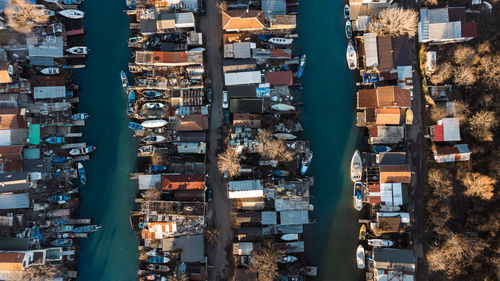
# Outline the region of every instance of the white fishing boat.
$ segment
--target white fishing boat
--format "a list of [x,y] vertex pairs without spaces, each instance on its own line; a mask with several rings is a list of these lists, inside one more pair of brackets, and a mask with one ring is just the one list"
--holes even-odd
[[141,123],[142,126],[146,128],[157,128],[165,126],[168,122],[165,120],[159,119],[157,120],[148,120]]
[[44,68],[40,70],[41,73],[47,75],[58,75],[60,73],[60,69],[57,67],[46,67],[48,68]]
[[357,68],[357,53],[352,42],[353,41],[349,41],[346,52],[346,57],[348,66],[350,70],[356,70]]
[[280,103],[279,103],[271,106],[271,107],[273,110],[282,111],[294,111],[295,109],[295,107],[291,105]]
[[274,37],[267,40],[271,43],[281,45],[289,45],[293,43],[293,39],[289,38],[282,38]]
[[281,240],[288,241],[294,241],[298,240],[299,237],[298,234],[286,234],[281,236]]
[[365,268],[365,258],[364,247],[361,245],[360,244],[357,248],[356,253],[356,258],[357,266],[358,268],[363,269]]
[[281,260],[282,263],[290,263],[294,262],[298,260],[298,258],[294,256],[284,256],[286,257],[282,257]]
[[359,150],[356,150],[353,155],[351,161],[351,179],[354,183],[355,182],[361,181],[362,175],[362,161],[361,156]]
[[128,39],[128,44],[131,45],[135,45],[143,42],[145,38],[143,37],[132,37]]
[[164,141],[167,139],[163,136],[157,135],[153,135],[146,137],[141,140],[147,143],[159,143]]
[[125,72],[123,71],[121,71],[120,75],[122,83],[122,87],[125,91],[128,88],[129,84],[128,79]]
[[277,138],[284,140],[293,140],[297,138],[296,136],[291,134],[285,133],[276,133],[274,136]]
[[363,193],[364,195],[363,188],[363,184],[360,182],[355,182],[353,187],[353,191],[354,207],[357,211],[361,211],[363,204],[362,199],[363,201]]
[[61,15],[68,18],[73,19],[79,19],[83,18],[85,13],[82,11],[74,9],[66,9],[68,10],[64,10],[57,12]]
[[91,145],[81,148],[74,148],[70,150],[69,154],[73,156],[86,155],[91,153],[95,151],[96,149],[96,147]]
[[66,51],[72,54],[79,55],[84,55],[88,53],[88,48],[85,46],[77,46],[73,47],[66,49]]
[[164,104],[163,103],[155,102],[147,102],[149,103],[145,103],[143,106],[144,109],[152,110],[153,109],[160,109],[164,108]]
[[369,246],[376,247],[391,247],[395,244],[390,240],[386,239],[368,239],[367,242]]

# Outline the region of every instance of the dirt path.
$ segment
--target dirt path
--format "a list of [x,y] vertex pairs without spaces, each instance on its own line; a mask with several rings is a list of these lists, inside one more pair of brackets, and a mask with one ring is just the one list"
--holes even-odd
[[222,145],[222,137],[224,121],[222,106],[222,91],[223,87],[222,64],[222,40],[221,17],[218,9],[216,0],[207,0],[204,2],[206,9],[206,15],[200,17],[200,30],[203,34],[206,51],[206,69],[210,78],[213,96],[211,105],[210,116],[210,124],[208,134],[207,165],[208,179],[207,178],[208,185],[212,187],[213,191],[213,202],[208,204],[207,217],[210,225],[216,228],[218,232],[217,241],[213,244],[207,244],[209,271],[209,280],[227,280],[231,272],[229,263],[232,259],[232,236],[230,213],[230,202],[228,199],[223,177],[219,172],[217,166],[217,157],[218,147]]

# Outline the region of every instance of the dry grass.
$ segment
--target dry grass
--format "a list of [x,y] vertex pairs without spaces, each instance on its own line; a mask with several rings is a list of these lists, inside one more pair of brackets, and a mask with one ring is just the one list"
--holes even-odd
[[370,31],[375,32],[379,35],[401,36],[406,34],[410,37],[414,37],[417,31],[417,25],[418,21],[417,12],[413,10],[406,9],[400,8],[388,8],[379,13],[379,15],[373,18],[370,23]]
[[13,29],[18,32],[27,34],[31,32],[34,26],[38,24],[43,24],[48,21],[48,17],[44,15],[41,10],[37,8],[33,5],[23,0],[11,0],[10,4],[6,7],[5,12],[7,19],[8,25]]
[[218,168],[221,173],[227,172],[228,176],[232,177],[236,176],[239,172],[240,168],[240,159],[239,154],[235,150],[230,147],[228,147],[226,151],[218,155]]
[[486,175],[481,174],[476,172],[472,173],[467,173],[461,180],[466,189],[463,194],[469,197],[476,197],[480,198],[484,200],[489,200],[493,198],[494,194],[494,187],[496,180]]
[[469,120],[469,129],[472,136],[481,141],[487,141],[489,142],[493,140],[493,130],[498,126],[498,122],[493,111],[482,110],[475,113]]
[[267,159],[282,161],[289,161],[293,160],[294,152],[290,151],[283,140],[278,139],[273,136],[269,131],[265,130],[260,130],[258,136],[259,140],[262,144],[263,148],[262,149],[261,156]]
[[285,252],[284,250],[278,249],[271,242],[265,241],[262,246],[257,248],[253,250],[251,258],[251,262],[248,268],[249,271],[256,272],[260,281],[274,281],[279,275],[277,262],[284,256]]

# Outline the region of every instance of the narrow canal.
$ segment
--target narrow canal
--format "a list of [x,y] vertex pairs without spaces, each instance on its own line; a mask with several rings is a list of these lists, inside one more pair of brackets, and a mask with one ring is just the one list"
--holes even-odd
[[307,54],[308,61],[303,79],[304,110],[303,115],[306,138],[310,141],[314,156],[310,172],[315,177],[315,184],[312,191],[313,197],[311,201],[315,208],[312,216],[316,219],[316,223],[305,227],[306,241],[306,256],[309,264],[318,266],[319,272],[317,280],[331,281],[362,280],[362,273],[356,268],[355,252],[359,227],[357,214],[352,205],[352,183],[349,177],[350,158],[360,138],[359,130],[355,128],[355,115],[353,110],[355,87],[352,73],[347,69],[345,59],[346,41],[344,33],[343,1],[318,0],[316,1],[301,1],[298,18],[299,48],[302,52]]
[[129,173],[134,170],[136,144],[128,127],[128,118],[125,113],[126,103],[126,95],[121,91],[120,71],[125,70],[131,53],[126,44],[129,34],[127,17],[123,12],[125,5],[125,0],[85,0],[82,8],[86,13],[84,22],[87,45],[90,49],[86,69],[75,71],[76,80],[81,84],[80,99],[80,112],[88,112],[91,116],[84,130],[84,141],[97,146],[97,150],[92,156],[92,161],[85,164],[88,174],[88,184],[81,189],[81,202],[80,217],[92,218],[95,223],[102,226],[101,230],[92,234],[86,239],[80,239],[81,250],[78,256],[79,275],[78,281],[125,281],[137,279],[137,250],[138,242],[130,227],[128,216],[133,204],[137,188],[128,178]]

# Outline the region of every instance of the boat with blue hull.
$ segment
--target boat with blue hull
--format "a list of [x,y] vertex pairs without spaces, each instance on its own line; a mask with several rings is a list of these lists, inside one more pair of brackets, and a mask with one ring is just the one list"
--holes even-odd
[[122,84],[122,88],[125,90],[128,88],[129,84],[128,79],[125,72],[123,71],[122,70],[120,74]]
[[52,241],[50,244],[57,247],[68,247],[73,245],[73,240],[71,239],[59,239]]
[[82,226],[74,228],[72,231],[72,232],[77,233],[85,233],[94,232],[100,229],[101,227],[102,226],[94,225],[85,225],[87,226]]
[[348,4],[347,3],[344,7],[344,17],[345,19],[349,19],[350,17],[350,8]]
[[379,153],[383,152],[387,152],[391,151],[391,148],[387,146],[374,146],[373,149],[374,152]]
[[363,203],[362,204],[363,198],[363,184],[360,182],[355,182],[353,187],[353,191],[354,207],[357,211],[361,211]]
[[129,92],[128,99],[127,110],[127,114],[130,115],[133,113],[135,105],[135,90],[134,92],[133,90]]
[[91,116],[87,113],[77,113],[72,115],[71,119],[75,121],[81,120],[85,120],[89,118]]
[[50,198],[50,202],[61,204],[62,204],[66,203],[69,198],[67,195],[55,195]]
[[157,91],[145,91],[141,93],[144,93],[142,94],[149,98],[157,98],[162,96],[162,93],[161,93]]
[[147,262],[153,264],[164,264],[169,262],[170,260],[169,258],[160,256],[154,256],[156,257],[151,257],[147,259]]
[[65,143],[65,137],[52,136],[54,137],[49,137],[44,140],[46,143],[51,144],[60,144]]
[[142,131],[146,130],[145,129],[145,127],[138,123],[134,122],[129,122],[129,126],[128,127],[133,130]]
[[65,157],[54,157],[56,158],[52,158],[52,163],[64,163],[68,161],[69,160]]
[[95,151],[96,149],[96,147],[91,145],[81,148],[74,148],[70,150],[69,154],[73,156],[77,156],[86,155],[91,153]]
[[303,54],[300,59],[299,64],[298,70],[297,73],[297,78],[299,78],[299,80],[302,76],[305,68],[307,58],[305,54]]
[[163,172],[167,170],[167,167],[166,166],[162,166],[152,165],[151,168],[151,172]]
[[85,185],[87,182],[86,172],[84,167],[82,163],[80,162],[78,162],[77,167],[78,174],[80,182],[83,185]]
[[345,24],[345,32],[347,39],[351,39],[353,34],[352,28],[352,24],[350,20],[351,19],[346,19]]
[[305,175],[309,167],[313,157],[313,152],[309,150],[304,157],[301,164],[301,175]]

